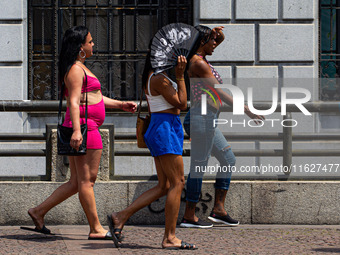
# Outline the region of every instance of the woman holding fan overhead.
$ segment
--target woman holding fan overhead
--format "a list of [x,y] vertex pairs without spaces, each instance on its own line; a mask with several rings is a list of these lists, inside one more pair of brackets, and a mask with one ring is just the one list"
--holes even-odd
[[[161,246],[166,249],[196,249],[195,245],[182,241],[175,236],[176,225],[179,211],[181,194],[185,184],[182,154],[183,148],[183,131],[179,115],[181,110],[187,109],[187,94],[184,79],[184,75],[187,63],[187,58],[182,55],[174,53],[176,48],[181,48],[180,53],[185,54],[188,58],[190,52],[183,50],[185,43],[189,43],[192,49],[193,41],[196,37],[197,32],[193,27],[184,24],[176,23],[164,27],[157,33],[153,39],[146,59],[145,66],[142,78],[142,85],[146,94],[148,104],[151,114],[151,119],[150,124],[144,138],[147,145],[154,159],[156,167],[158,179],[158,184],[141,195],[129,206],[125,209],[119,212],[114,212],[108,216],[108,221],[117,248],[118,246],[118,241],[115,237],[120,235],[125,223],[134,213],[163,196],[167,195],[165,210],[165,231]],[[176,81],[171,80],[167,75],[164,70],[175,66]],[[176,56],[175,58],[167,57],[165,53],[170,49]]]

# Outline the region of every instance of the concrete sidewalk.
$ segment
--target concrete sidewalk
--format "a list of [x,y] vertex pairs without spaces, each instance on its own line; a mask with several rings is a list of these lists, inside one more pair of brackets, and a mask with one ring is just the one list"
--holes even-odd
[[176,234],[179,238],[189,242],[195,243],[200,249],[193,251],[168,251],[161,249],[161,243],[164,227],[162,226],[125,226],[124,231],[125,239],[119,249],[114,248],[112,240],[98,241],[91,241],[87,240],[87,235],[89,230],[88,226],[58,225],[56,226],[48,226],[56,235],[52,236],[21,230],[19,226],[4,226],[0,227],[0,254],[70,254],[74,255],[81,254],[179,254],[185,253],[186,254],[323,254],[340,253],[340,226],[328,225],[319,226],[273,225],[242,225],[234,228],[218,226],[211,229],[202,230],[200,229],[188,229],[178,228]]

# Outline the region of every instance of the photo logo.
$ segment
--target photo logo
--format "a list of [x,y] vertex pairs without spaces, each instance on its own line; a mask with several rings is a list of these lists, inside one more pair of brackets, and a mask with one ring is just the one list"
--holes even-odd
[[[303,105],[303,103],[307,103],[311,98],[311,93],[307,89],[301,88],[291,88],[285,87],[281,89],[281,115],[286,115],[287,111],[286,110],[288,104],[292,104],[296,106],[304,115],[312,115]],[[219,84],[215,86],[218,88],[228,89],[232,93],[233,99],[233,115],[244,115],[245,97],[241,89],[233,85],[227,84]],[[253,102],[253,88],[249,87],[247,91],[248,96],[247,99],[249,109],[252,113],[265,116],[274,113],[277,107],[278,103],[278,88],[272,88],[272,105],[270,109],[266,110],[259,110],[255,109]],[[201,98],[202,102],[201,114],[206,116],[207,106],[207,99],[204,93]],[[296,95],[301,94],[305,96],[301,98],[288,99],[288,95],[289,93]],[[222,106],[222,103],[215,89],[214,92],[217,96]],[[209,89],[213,89],[210,86]],[[213,99],[215,103],[216,104],[215,100]]]
[[[202,94],[201,96],[202,100],[202,107],[201,109],[202,113],[200,114],[205,115],[207,114],[207,94],[208,94],[213,101],[216,107],[217,105],[217,103],[215,98],[212,93],[207,90],[208,89],[200,88],[200,90],[204,91],[206,94]],[[220,104],[221,107],[222,105],[222,101],[216,90],[212,87],[208,85],[207,86],[215,95],[218,99]]]
[[[270,109],[259,110],[254,107],[254,96],[252,87],[247,87],[247,105],[250,111],[251,112],[259,116],[267,116],[273,114],[276,110],[280,101],[281,105],[281,115],[287,115],[287,105],[295,105],[305,116],[309,116],[313,115],[302,105],[311,99],[311,93],[307,89],[295,87],[281,87],[281,100],[277,99],[279,98],[278,93],[279,91],[277,87],[271,88],[272,95]],[[269,125],[273,127],[280,123],[281,127],[295,127],[298,125],[298,121],[294,119],[271,119],[267,118],[261,119],[248,119],[246,118],[242,120],[228,119],[220,119],[218,118],[213,120],[213,126],[222,125],[227,125],[231,127],[244,127],[259,128],[265,125]],[[238,116],[245,115],[245,96],[242,90],[237,86],[229,84],[219,84],[214,86],[215,88],[224,89],[228,89],[232,95],[233,99],[233,115]],[[207,93],[201,95],[201,115],[207,115],[208,104],[207,95],[210,96],[216,107],[217,105],[216,97],[217,97],[222,107],[222,102],[216,90],[209,86],[209,91],[203,88],[199,88]],[[215,97],[214,96],[211,92],[215,93]]]

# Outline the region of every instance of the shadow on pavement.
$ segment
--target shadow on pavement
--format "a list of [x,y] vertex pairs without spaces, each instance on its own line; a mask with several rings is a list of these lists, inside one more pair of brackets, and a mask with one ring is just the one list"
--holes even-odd
[[72,238],[66,237],[62,235],[58,234],[54,235],[34,234],[16,234],[14,235],[2,235],[1,234],[0,239],[22,240],[27,240],[39,242],[43,242],[48,241],[48,242],[60,240],[82,240],[78,238]]
[[[82,248],[85,249],[103,249],[108,248],[117,249],[112,242],[110,243],[87,243],[82,245]],[[123,243],[125,244],[120,244],[122,245],[118,248],[127,249],[151,249],[155,250],[162,249],[160,248],[154,247],[152,246],[142,245]]]
[[319,252],[323,252],[336,253],[340,253],[340,248],[316,248],[318,249],[313,249],[313,251]]
[[49,235],[31,234],[21,235],[15,234],[17,235],[2,235],[1,234],[0,239],[4,239],[21,240],[27,240],[39,242],[46,242],[46,241],[50,242],[51,241],[62,240],[64,239],[60,236],[54,235]]

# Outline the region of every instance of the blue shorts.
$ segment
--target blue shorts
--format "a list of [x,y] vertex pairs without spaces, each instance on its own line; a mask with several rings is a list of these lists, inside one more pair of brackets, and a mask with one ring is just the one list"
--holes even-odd
[[144,139],[153,157],[156,157],[161,155],[168,154],[182,155],[183,151],[183,143],[184,135],[182,125],[180,120],[179,115],[176,115],[168,113],[151,113],[151,119],[150,124],[147,131],[144,136]]

